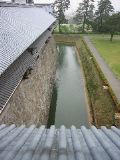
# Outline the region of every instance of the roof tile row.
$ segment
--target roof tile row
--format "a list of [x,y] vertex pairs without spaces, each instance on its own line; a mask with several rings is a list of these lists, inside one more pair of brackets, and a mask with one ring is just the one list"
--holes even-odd
[[6,105],[12,94],[23,78],[23,76],[28,68],[31,67],[33,67],[37,59],[36,57],[41,54],[42,48],[44,47],[46,40],[50,37],[51,33],[52,32],[47,30],[35,43],[33,43],[31,47],[35,48],[35,52],[37,53],[33,55],[27,51],[26,51],[15,61],[10,66],[4,73],[4,74],[1,75],[0,80],[0,111],[4,111],[3,110]]
[[20,56],[34,41],[38,38],[54,23],[56,19],[43,8],[35,7],[25,8],[27,7],[0,7],[0,75]]
[[120,158],[120,129],[119,129],[115,127],[111,127],[111,129],[107,129],[106,127],[101,127],[101,129],[97,129],[94,125],[89,129],[88,129],[83,126],[79,129],[78,129],[74,126],[73,125],[70,129],[66,129],[65,126],[61,126],[60,129],[56,129],[55,126],[51,126],[51,128],[50,129],[46,129],[44,125],[39,128],[37,128],[33,125],[26,129],[24,125],[17,127],[14,124],[10,126],[5,126],[7,125],[3,124],[1,125],[0,126],[0,159],[7,160],[39,160],[37,159],[46,160],[68,160],[66,159],[75,160],[119,160]]

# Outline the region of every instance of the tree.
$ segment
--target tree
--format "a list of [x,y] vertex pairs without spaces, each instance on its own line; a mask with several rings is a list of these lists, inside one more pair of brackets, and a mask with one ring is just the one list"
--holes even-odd
[[88,24],[89,26],[89,23],[92,19],[93,21],[94,14],[93,9],[94,11],[94,3],[93,5],[94,0],[83,0],[83,2],[78,4],[80,5],[79,6],[76,12],[76,15],[74,19],[75,20],[79,23],[82,22],[83,26],[83,33],[85,30],[85,24]]
[[98,3],[98,10],[96,12],[96,20],[95,20],[97,24],[97,30],[101,32],[103,27],[103,24],[105,21],[111,14],[114,10],[114,8],[111,3],[110,0],[100,0]]
[[69,8],[70,2],[70,0],[55,0],[54,5],[54,12],[56,16],[56,17],[58,20],[59,28],[59,32],[61,32],[60,25],[60,24],[67,23],[67,21],[65,17],[65,11]]
[[31,3],[29,4],[33,3],[33,0],[26,0],[26,3]]
[[115,14],[114,14],[110,16],[109,16],[104,25],[107,32],[109,32],[111,36],[110,39],[111,42],[113,39],[113,35],[114,37],[115,32],[120,32],[120,12]]

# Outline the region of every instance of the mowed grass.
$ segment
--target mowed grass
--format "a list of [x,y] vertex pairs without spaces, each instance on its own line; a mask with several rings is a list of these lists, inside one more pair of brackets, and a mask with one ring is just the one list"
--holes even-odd
[[114,36],[113,41],[114,42],[110,42],[110,36],[108,35],[92,35],[90,36],[92,41],[100,53],[101,55],[112,70],[119,79],[120,79],[120,36]]

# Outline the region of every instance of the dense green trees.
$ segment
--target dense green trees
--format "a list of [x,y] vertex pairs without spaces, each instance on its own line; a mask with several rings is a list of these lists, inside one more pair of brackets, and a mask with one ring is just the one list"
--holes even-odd
[[[83,33],[87,31],[92,31],[92,30],[98,33],[104,33],[102,32],[108,33],[108,31],[111,35],[110,41],[111,40],[112,42],[113,37],[116,32],[120,32],[120,13],[114,13],[114,8],[110,0],[99,0],[97,10],[95,10],[94,4],[94,0],[82,0],[82,1],[79,5],[78,10],[77,8],[76,14],[71,22],[76,23],[79,27],[79,31],[83,32]],[[68,22],[67,21],[65,15],[65,11],[69,8],[70,2],[70,0],[55,0],[54,6],[55,12],[55,14],[58,20],[59,24],[59,32],[62,32],[62,27],[60,30],[60,24],[64,24]],[[76,32],[74,27],[73,29],[69,24],[70,31],[71,30],[74,32]],[[64,29],[66,26],[64,27],[63,25]]]
[[108,17],[105,22],[104,24],[104,28],[105,32],[109,32],[111,35],[110,41],[112,41],[113,37],[115,33],[116,32],[120,32],[120,13],[115,13],[117,14],[114,14]]
[[95,12],[94,7],[94,0],[82,0],[82,3],[80,3],[78,8],[76,12],[76,17],[75,15],[74,19],[77,24],[80,24],[82,21],[83,29],[83,33],[85,30],[85,25],[89,26],[90,24],[93,30],[93,31],[101,33],[102,32],[110,32],[111,36],[111,42],[113,37],[113,36],[115,32],[120,31],[119,28],[119,14],[113,14],[114,12],[114,7],[112,5],[110,0],[100,0],[98,3],[98,8]]
[[93,20],[94,14],[93,12],[94,8],[94,3],[93,5],[94,0],[83,0],[83,2],[79,4],[79,6],[76,12],[76,15],[74,19],[77,23],[81,23],[82,21],[83,27],[82,31],[84,32],[85,30],[85,24],[88,24],[89,26],[89,22]]
[[76,17],[75,15],[74,19],[77,23],[81,23],[82,21],[83,27],[83,33],[85,30],[85,25],[91,25],[93,28],[93,30],[101,32],[103,29],[103,25],[104,23],[111,14],[112,12],[113,14],[114,9],[112,5],[110,0],[100,0],[98,3],[98,8],[95,12],[94,7],[94,0],[82,0],[82,3],[80,3],[78,8],[76,12]]
[[96,12],[95,13],[95,17],[96,15],[95,21],[97,25],[96,24],[97,28],[97,31],[101,32],[103,28],[103,24],[111,14],[112,12],[113,14],[114,9],[112,5],[110,0],[100,0],[98,3],[98,8]]
[[58,20],[59,26],[59,31],[61,32],[60,28],[60,24],[66,23],[67,21],[65,17],[65,11],[69,8],[70,2],[70,0],[55,0],[54,7],[54,12]]
[[98,10],[95,12],[96,16],[96,17],[94,21],[96,24],[96,31],[101,33],[103,32],[112,34],[111,35],[110,40],[111,42],[115,33],[116,32],[120,32],[120,13],[116,13],[115,15],[114,10],[114,9],[112,5],[110,0],[100,0],[100,2],[98,4]]

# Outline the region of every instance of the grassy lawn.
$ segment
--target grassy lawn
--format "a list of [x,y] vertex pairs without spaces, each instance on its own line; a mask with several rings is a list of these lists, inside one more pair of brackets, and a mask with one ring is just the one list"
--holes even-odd
[[120,77],[120,36],[116,36],[113,38],[113,42],[110,42],[109,40],[110,36],[106,35],[92,35],[90,36],[92,40],[92,41],[100,53],[101,55],[110,67],[115,74],[116,74],[119,79]]

